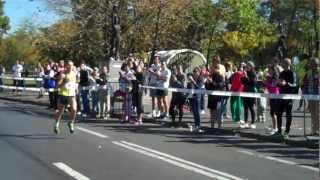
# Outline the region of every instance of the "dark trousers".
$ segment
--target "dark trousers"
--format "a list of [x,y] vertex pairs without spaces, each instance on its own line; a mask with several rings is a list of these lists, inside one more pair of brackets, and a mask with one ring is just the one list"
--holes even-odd
[[79,93],[78,92],[76,96],[77,106],[77,111],[81,111],[81,102]]
[[[3,81],[1,77],[0,79],[0,86],[4,85],[3,84]],[[0,87],[0,91],[3,91],[3,89],[4,88]],[[1,76],[1,75],[0,74],[0,76]]]
[[81,90],[81,96],[83,108],[83,113],[85,114],[89,114],[90,112],[90,107],[89,94],[89,90]]
[[52,108],[57,109],[57,102],[58,96],[58,92],[54,91],[55,92],[49,92],[49,102],[50,106],[48,107]]
[[179,119],[179,123],[183,122],[182,121],[183,116],[183,112],[184,100],[180,98],[178,98],[172,97],[169,110],[169,113],[172,119],[172,123],[174,124],[175,122],[176,112],[175,114],[175,109],[178,109]]
[[203,94],[202,93],[201,98],[200,102],[201,100],[200,105],[200,109],[203,110],[205,109],[205,97],[204,99],[205,95]]
[[251,124],[254,124],[255,120],[255,112],[254,108],[255,100],[254,98],[243,98],[244,108],[244,119],[247,124],[248,118],[248,114],[250,110],[251,118]]
[[199,129],[200,125],[200,114],[201,108],[200,106],[201,102],[201,98],[199,97],[193,97],[191,101],[192,110],[194,118],[195,127],[197,128],[198,127]]
[[293,101],[291,100],[284,100],[280,99],[278,102],[277,122],[278,128],[278,133],[282,133],[281,126],[282,128],[282,115],[285,111],[286,113],[286,128],[285,132],[288,133],[290,132],[290,129],[292,121],[292,107]]
[[144,113],[143,98],[143,92],[133,92],[132,97],[133,103],[133,107],[134,105],[137,109],[137,114],[139,115],[143,113]]

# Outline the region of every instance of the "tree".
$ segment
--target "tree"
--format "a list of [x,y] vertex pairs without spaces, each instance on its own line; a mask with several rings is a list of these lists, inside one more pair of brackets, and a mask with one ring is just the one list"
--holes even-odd
[[8,17],[4,15],[4,9],[3,11],[5,1],[4,3],[4,1],[0,1],[0,38],[2,38],[5,33],[10,29],[9,20],[9,18]]

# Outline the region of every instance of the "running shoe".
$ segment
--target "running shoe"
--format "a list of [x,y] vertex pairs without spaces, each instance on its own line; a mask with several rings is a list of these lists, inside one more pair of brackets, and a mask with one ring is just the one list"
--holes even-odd
[[256,125],[255,124],[251,124],[250,127],[252,129],[256,129]]
[[54,126],[54,132],[55,134],[59,134],[59,122],[56,122]]
[[68,126],[70,133],[72,133],[73,135],[74,131],[74,123],[70,122],[69,121]]
[[285,132],[283,136],[284,139],[287,140],[290,138],[288,133]]
[[277,132],[272,135],[270,136],[277,139],[283,139],[283,135],[281,133]]

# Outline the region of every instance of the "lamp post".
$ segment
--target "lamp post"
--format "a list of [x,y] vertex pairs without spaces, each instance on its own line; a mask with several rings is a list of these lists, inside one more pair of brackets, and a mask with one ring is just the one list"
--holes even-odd
[[158,41],[159,32],[159,28],[160,18],[162,11],[163,6],[165,2],[165,0],[160,0],[159,2],[159,6],[158,8],[156,24],[155,31],[154,35],[153,44],[151,55],[149,63],[149,65],[153,64],[153,63],[155,56],[156,51],[159,45],[159,39]]

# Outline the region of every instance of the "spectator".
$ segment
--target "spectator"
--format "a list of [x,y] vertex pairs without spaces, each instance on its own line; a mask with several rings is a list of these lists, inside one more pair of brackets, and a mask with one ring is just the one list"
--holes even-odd
[[[80,93],[82,101],[83,108],[82,117],[88,117],[86,116],[90,114],[90,105],[89,96],[90,80],[89,82],[90,74],[91,74],[93,70],[84,63],[86,62],[82,62],[80,65],[79,78],[80,79],[79,83],[80,89]],[[61,68],[60,69],[61,71]]]
[[[175,127],[180,127],[182,122],[183,114],[183,108],[185,101],[185,94],[180,92],[172,92],[172,96],[170,106],[169,111],[172,121],[172,125]],[[171,82],[170,87],[175,88],[185,88],[186,86],[186,76],[183,72],[182,66],[178,66],[177,71],[176,69],[176,74],[171,76]],[[178,124],[176,124],[175,119],[176,113],[176,109],[178,109],[179,116],[179,120]]]
[[64,60],[60,60],[58,65],[57,66],[57,71],[60,75],[60,73],[65,73],[65,71],[66,69]]
[[[258,99],[257,97],[257,122],[265,122],[266,118],[266,114],[267,102],[267,98],[263,97],[259,97]],[[261,70],[263,69],[261,67],[257,74],[257,92],[262,93],[266,92],[265,91],[264,82],[263,84],[265,77],[265,71]]]
[[[5,72],[5,67],[4,66],[0,64],[0,85],[1,86],[5,85],[3,83],[2,76],[4,76]],[[0,87],[0,93],[1,92],[4,90],[2,89],[4,88]]]
[[157,75],[158,77],[158,86],[161,88],[165,88],[163,89],[159,89],[157,90],[157,94],[158,108],[160,109],[161,113],[160,119],[161,118],[168,118],[169,116],[169,111],[168,104],[167,100],[168,92],[167,88],[169,88],[169,84],[171,76],[171,72],[167,67],[166,62],[161,62],[161,68]]
[[141,125],[143,124],[142,120],[144,111],[143,102],[143,88],[138,87],[141,86],[144,84],[145,79],[144,68],[144,64],[140,62],[137,66],[135,73],[135,77],[137,78],[132,80],[133,86],[132,93],[133,99],[133,103],[137,108],[137,121],[134,123],[137,125]]
[[[241,97],[239,96],[232,96],[230,100],[231,108],[232,119],[236,122],[240,122],[240,125],[243,126],[244,121],[241,121],[241,115],[243,111],[243,101]],[[241,92],[244,90],[244,86],[241,80],[244,76],[245,78],[245,70],[244,72],[245,63],[241,63],[238,70],[236,70],[231,79],[231,91],[237,92]]]
[[98,68],[94,68],[94,72],[93,70],[92,74],[89,79],[90,83],[90,91],[89,93],[92,100],[92,115],[95,119],[96,118],[99,112],[99,98],[98,89],[101,88],[97,86],[99,81],[99,70]]
[[[200,113],[201,109],[200,105],[201,101],[201,94],[197,93],[195,94],[193,94],[191,100],[191,106],[194,118],[195,128],[190,130],[201,133],[203,132],[200,125],[201,125]],[[193,89],[201,90],[204,84],[204,80],[203,77],[200,76],[200,70],[199,68],[195,68],[193,71],[193,74],[188,77],[189,82],[187,87]]]
[[[278,95],[280,90],[278,86],[277,85],[279,78],[279,69],[274,65],[273,65],[269,68],[267,78],[264,84],[268,92],[268,93]],[[272,121],[272,128],[270,133],[273,134],[277,132],[278,131],[277,126],[277,109],[278,99],[270,99],[269,101],[270,109],[270,113]]]
[[[158,87],[158,82],[157,75],[160,70],[160,60],[159,56],[155,56],[154,62],[155,63],[151,65],[149,69],[149,83],[148,81],[149,86]],[[152,116],[155,117],[159,117],[160,115],[160,111],[157,112],[155,106],[156,106],[156,102],[157,90],[155,89],[150,89],[150,94],[152,101]]]
[[[13,86],[18,87],[19,87],[20,83],[19,85],[19,81],[21,78],[21,74],[23,71],[23,66],[21,65],[19,60],[17,60],[15,65],[12,67],[13,79]],[[14,89],[13,92],[15,91]]]
[[55,91],[56,85],[55,72],[48,63],[45,68],[43,77],[44,79],[44,87],[49,93],[49,108],[57,109],[57,96]]
[[[225,78],[225,88],[228,92],[230,90],[231,86],[231,78],[233,74],[233,67],[231,63],[226,60],[225,67],[226,71]],[[230,117],[228,115],[227,110],[227,106],[229,98],[229,96],[227,96],[223,98],[221,110],[224,118],[229,119]]]
[[98,81],[96,82],[100,85],[99,94],[99,104],[100,102],[99,109],[99,117],[103,119],[107,119],[110,112],[110,94],[111,88],[109,82],[110,77],[110,73],[108,68],[109,67],[105,66],[101,69],[100,77]]
[[[213,90],[224,91],[225,89],[225,75],[220,73],[222,72],[220,69],[222,66],[219,65],[220,60],[216,58],[213,60],[213,64],[211,72],[211,76],[208,80],[206,84],[208,90]],[[214,125],[216,121],[218,124],[218,128],[222,128],[222,116],[223,116],[222,112],[222,108],[223,98],[225,97],[208,95],[208,109],[210,109],[210,115],[211,127],[214,128]]]
[[122,92],[124,93],[123,110],[124,111],[122,119],[122,123],[125,123],[132,122],[132,80],[136,80],[136,78],[133,71],[131,71],[129,66],[127,64],[123,64],[123,71],[120,72],[120,84],[124,85],[123,86],[123,88]]
[[[278,132],[273,135],[274,137],[283,137],[283,138],[287,139],[289,138],[289,134],[292,121],[292,109],[293,101],[291,100],[279,99],[278,106],[277,118]],[[280,90],[280,94],[291,94],[295,93],[296,87],[296,75],[291,69],[291,61],[289,58],[285,58],[283,62],[283,68],[284,70],[280,73],[278,87],[279,85]],[[282,123],[282,115],[285,110],[286,114],[286,128],[285,132],[282,136],[282,129],[281,131]]]
[[38,78],[41,78],[42,79],[44,75],[44,69],[40,62],[37,65],[37,66],[34,71],[36,74],[36,79],[37,87],[40,88],[39,94],[38,97],[39,98],[43,97],[43,89],[44,83],[43,85],[43,80],[38,80]]
[[[257,77],[256,73],[254,69],[255,67],[253,62],[251,61],[250,61],[247,63],[245,76],[241,79],[244,85],[244,92],[248,92],[255,93],[257,92]],[[240,126],[243,128],[250,128],[254,129],[256,128],[255,121],[255,112],[254,107],[256,99],[254,98],[245,97],[243,98],[244,110],[244,119],[245,123],[244,126]],[[251,118],[251,124],[248,123],[248,114],[250,110]]]
[[[205,83],[210,74],[209,71],[208,71],[206,66],[202,66],[201,69],[200,77],[201,75],[204,79],[204,81]],[[201,113],[202,115],[205,114],[205,98],[204,100],[205,94],[201,94],[201,104],[200,102],[201,109]],[[206,87],[202,87],[203,89]]]
[[[29,71],[27,66],[24,61],[21,61],[20,63],[23,68],[23,72],[22,70],[21,77],[23,78],[27,78],[29,75]],[[21,87],[25,87],[25,80],[23,79],[19,81]]]
[[[304,92],[307,94],[315,95],[319,95],[320,93],[320,62],[318,58],[311,58],[311,60],[309,63],[309,69],[306,74],[303,82]],[[311,127],[311,135],[315,135],[319,136],[319,126],[320,116],[319,118],[320,112],[320,102],[315,100],[309,100],[309,107],[311,115],[311,122],[312,120]]]

